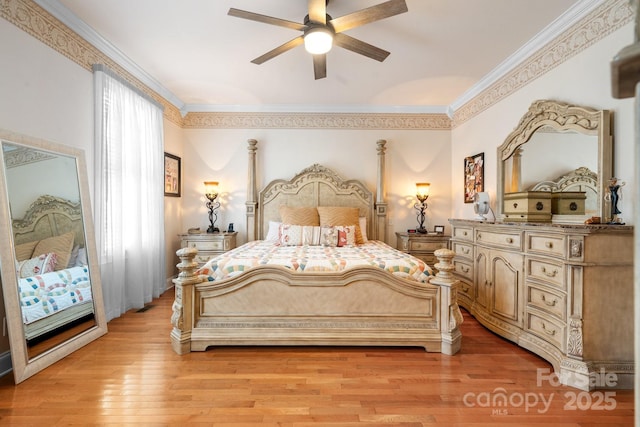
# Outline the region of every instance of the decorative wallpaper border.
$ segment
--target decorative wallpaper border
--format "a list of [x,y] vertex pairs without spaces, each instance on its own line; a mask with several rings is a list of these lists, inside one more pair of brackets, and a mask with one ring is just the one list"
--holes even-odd
[[203,129],[214,128],[240,128],[244,129],[263,128],[304,129],[352,129],[356,130],[371,129],[392,129],[411,130],[438,129],[447,130],[451,129],[451,119],[445,114],[415,114],[325,113],[189,113],[184,117],[183,128]]
[[180,127],[191,129],[226,128],[351,129],[376,129],[437,130],[455,127],[467,121],[603,38],[631,21],[634,16],[628,0],[608,0],[585,18],[537,52],[530,58],[501,78],[487,89],[455,111],[453,121],[445,114],[367,113],[225,113],[213,112],[189,113],[183,118],[178,108],[134,77],[130,73],[31,0],[0,0],[0,16],[15,25],[90,72],[93,64],[105,64],[128,82],[148,95],[164,106],[164,117]]

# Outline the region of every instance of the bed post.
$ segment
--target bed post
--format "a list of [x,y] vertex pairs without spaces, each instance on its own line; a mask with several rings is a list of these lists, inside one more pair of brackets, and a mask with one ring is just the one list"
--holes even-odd
[[375,209],[375,234],[374,238],[381,241],[386,242],[387,238],[387,232],[386,228],[387,220],[387,204],[385,200],[386,193],[385,188],[385,162],[386,140],[381,139],[377,141],[378,161],[377,179]]
[[249,139],[248,142],[249,159],[248,176],[246,209],[246,219],[247,241],[253,241],[260,237],[257,234],[256,210],[257,208],[256,180],[256,162],[257,140],[253,139]]
[[197,253],[197,249],[186,247],[178,250],[176,253],[181,260],[177,267],[180,271],[177,278],[172,280],[175,285],[175,296],[172,311],[171,321],[173,328],[170,334],[171,344],[174,351],[179,354],[185,354],[191,352],[191,334],[193,326],[193,308],[194,284],[199,283],[201,280],[194,273],[198,265],[194,259]]
[[454,251],[447,249],[439,249],[434,252],[439,262],[434,265],[439,272],[429,283],[440,286],[440,316],[442,343],[441,351],[443,354],[452,355],[460,351],[462,335],[459,328],[463,322],[463,318],[457,303],[457,289],[460,282],[454,278],[452,271],[456,269],[452,261],[455,255]]

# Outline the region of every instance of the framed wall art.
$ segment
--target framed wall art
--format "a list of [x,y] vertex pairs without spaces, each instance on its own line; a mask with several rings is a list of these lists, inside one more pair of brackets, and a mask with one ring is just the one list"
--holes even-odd
[[474,197],[476,193],[484,191],[484,153],[480,153],[473,156],[466,157],[464,160],[464,203],[471,203],[474,201]]
[[172,197],[181,197],[181,161],[180,157],[164,152],[164,167],[165,171],[164,176],[164,195]]

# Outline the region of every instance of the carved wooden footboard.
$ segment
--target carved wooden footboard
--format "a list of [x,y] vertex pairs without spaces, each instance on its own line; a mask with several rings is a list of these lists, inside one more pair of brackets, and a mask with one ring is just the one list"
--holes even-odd
[[175,300],[173,306],[171,341],[173,349],[179,354],[205,350],[210,346],[245,345],[326,345],[349,346],[420,346],[431,352],[440,352],[452,355],[460,349],[461,335],[459,329],[462,319],[456,300],[458,282],[451,277],[453,252],[447,249],[436,250],[438,274],[427,284],[400,278],[374,267],[353,269],[338,273],[295,273],[280,267],[270,266],[257,267],[233,278],[217,282],[206,282],[206,276],[194,275],[197,265],[193,260],[198,250],[183,247],[177,253],[181,260],[178,266],[180,273],[175,282]]

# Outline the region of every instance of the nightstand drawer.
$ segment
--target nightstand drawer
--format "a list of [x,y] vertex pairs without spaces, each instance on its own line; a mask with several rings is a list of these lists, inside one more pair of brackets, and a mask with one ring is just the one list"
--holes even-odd
[[446,242],[429,241],[409,240],[409,251],[422,251],[433,252],[436,250],[444,248],[448,248],[448,243]]
[[217,241],[187,241],[187,247],[195,248],[201,251],[220,251],[224,250],[224,240]]

